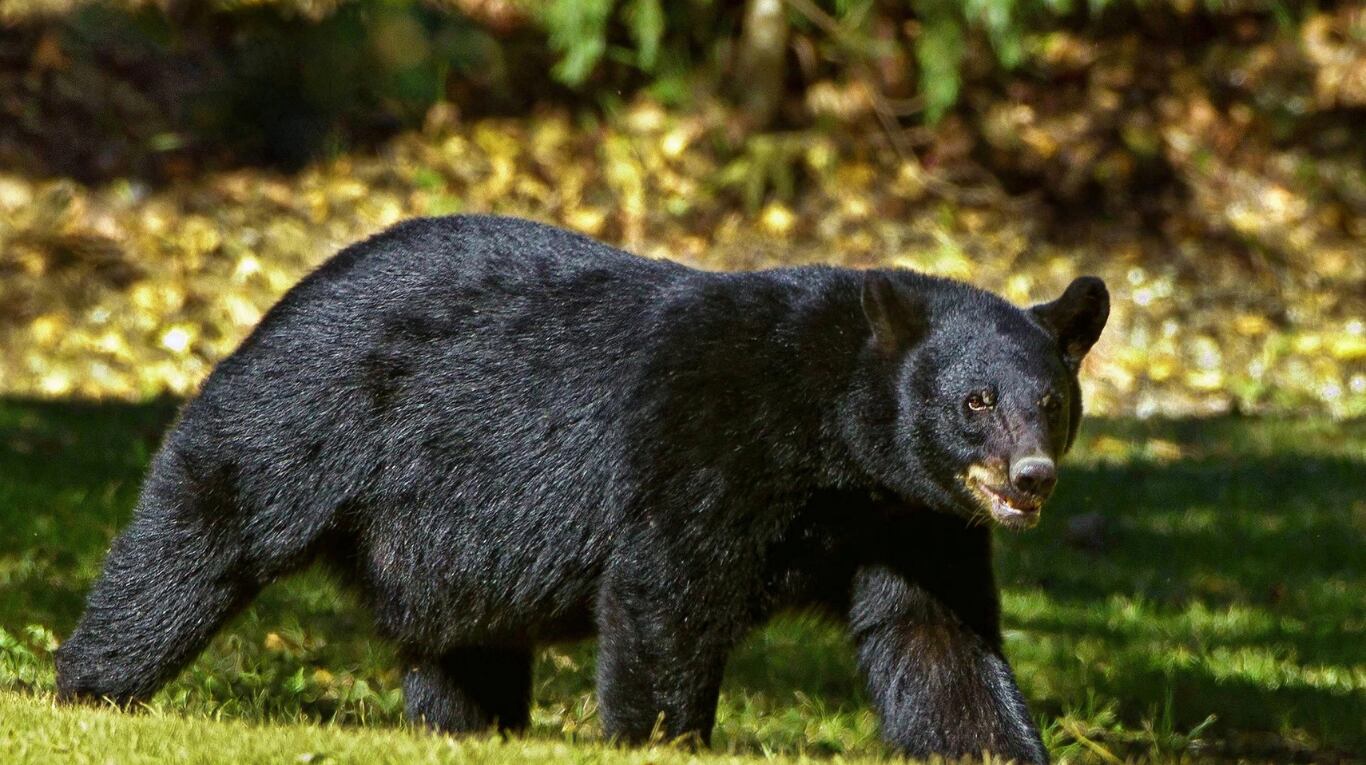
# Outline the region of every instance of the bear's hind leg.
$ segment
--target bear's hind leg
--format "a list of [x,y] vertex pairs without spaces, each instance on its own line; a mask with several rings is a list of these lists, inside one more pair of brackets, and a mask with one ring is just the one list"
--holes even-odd
[[[269,580],[303,558],[305,541],[286,533],[259,534],[262,538],[249,543],[228,480],[188,477],[177,454],[169,449],[160,454],[144,488],[132,522],[113,543],[77,627],[56,653],[57,693],[62,700],[110,700],[121,706],[148,699],[200,652],[224,622],[246,605]],[[262,560],[260,550],[273,546],[283,556]]]
[[495,726],[504,730],[518,730],[529,726],[532,683],[532,652],[524,648],[467,647],[452,650],[438,657],[413,660],[404,680],[405,703],[408,717],[414,722],[442,732],[454,733],[483,731]]
[[599,598],[598,617],[599,636],[597,676],[600,711],[605,736],[629,744],[646,743],[659,734],[667,741],[706,746],[709,742],[714,724],[722,677],[733,635],[725,623],[735,621],[721,616],[721,626],[698,628],[707,616],[725,612],[719,607],[709,613],[707,607],[650,593],[642,597],[622,594],[620,582],[608,584]]

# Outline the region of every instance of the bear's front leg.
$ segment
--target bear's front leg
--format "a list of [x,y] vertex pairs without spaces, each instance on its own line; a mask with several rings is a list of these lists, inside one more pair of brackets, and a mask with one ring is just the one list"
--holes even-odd
[[997,598],[990,565],[989,538],[985,529],[964,528],[948,540],[935,533],[942,543],[914,560],[865,566],[855,577],[850,622],[860,665],[867,678],[870,694],[881,719],[884,739],[909,756],[923,758],[938,754],[950,759],[989,753],[1024,763],[1047,763],[1049,758],[1001,650]]
[[672,588],[664,586],[667,579],[655,571],[641,579],[611,578],[605,582],[598,603],[598,693],[605,736],[626,743],[644,743],[657,735],[666,741],[682,740],[693,745],[708,745],[713,727],[724,666],[732,642],[723,615],[682,594],[689,588],[680,581]]

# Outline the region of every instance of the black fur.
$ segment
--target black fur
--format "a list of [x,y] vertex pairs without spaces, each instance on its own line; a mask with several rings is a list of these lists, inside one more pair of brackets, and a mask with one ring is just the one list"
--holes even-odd
[[405,688],[412,717],[453,732],[528,724],[531,650],[541,643],[599,635],[599,692],[606,732],[636,742],[652,733],[708,739],[727,654],[744,635],[781,608],[817,607],[848,620],[888,741],[910,754],[977,754],[986,750],[1033,763],[1047,758],[1002,654],[984,495],[963,477],[971,464],[994,476],[1019,452],[1059,457],[1073,438],[1081,406],[1073,370],[1103,324],[1104,287],[1089,281],[1048,307],[1028,312],[964,284],[901,271],[862,272],[824,267],[713,274],[634,256],[568,232],[512,218],[456,217],[411,221],[345,250],[287,294],[236,353],[221,363],[183,412],[155,460],[132,523],[115,542],[79,626],[57,655],[61,697],[143,700],[174,676],[224,622],[267,584],[321,555],[354,584],[409,664]]

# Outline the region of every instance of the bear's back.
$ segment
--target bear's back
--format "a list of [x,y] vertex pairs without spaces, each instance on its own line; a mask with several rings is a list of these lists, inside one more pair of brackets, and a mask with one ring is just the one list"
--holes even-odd
[[[629,480],[628,431],[620,426],[649,359],[670,295],[709,275],[672,263],[642,258],[550,226],[504,218],[458,217],[409,221],[344,250],[301,282],[275,306],[239,350],[216,368],[168,441],[168,449],[196,475],[222,476],[247,524],[323,526],[351,525],[360,547],[352,556],[379,612],[393,607],[392,631],[443,621],[427,607],[495,632],[505,625],[569,618],[589,595],[587,573],[599,567]],[[503,580],[510,603],[471,583]],[[386,581],[386,572],[403,572],[406,583]]]

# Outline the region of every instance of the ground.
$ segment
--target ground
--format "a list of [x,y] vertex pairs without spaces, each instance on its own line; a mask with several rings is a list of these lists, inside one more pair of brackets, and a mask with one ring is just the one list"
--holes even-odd
[[[1164,760],[1168,758],[1336,761],[1366,750],[1366,663],[1360,594],[1366,586],[1366,422],[1224,418],[1196,420],[1090,420],[1039,529],[999,540],[1007,650],[1054,755],[1080,761]],[[844,638],[835,626],[802,617],[785,618],[754,636],[729,666],[713,751],[697,756],[670,749],[620,751],[600,744],[592,690],[592,644],[546,649],[538,663],[533,730],[523,738],[458,741],[413,732],[402,721],[399,675],[390,650],[372,636],[364,613],[317,570],[275,585],[140,715],[53,707],[51,650],[72,627],[109,541],[130,513],[143,469],[174,412],[174,404],[90,404],[4,399],[0,408],[0,525],[10,531],[0,541],[0,748],[8,762],[69,762],[73,756],[120,761],[453,761],[716,762],[750,759],[885,759]]]

